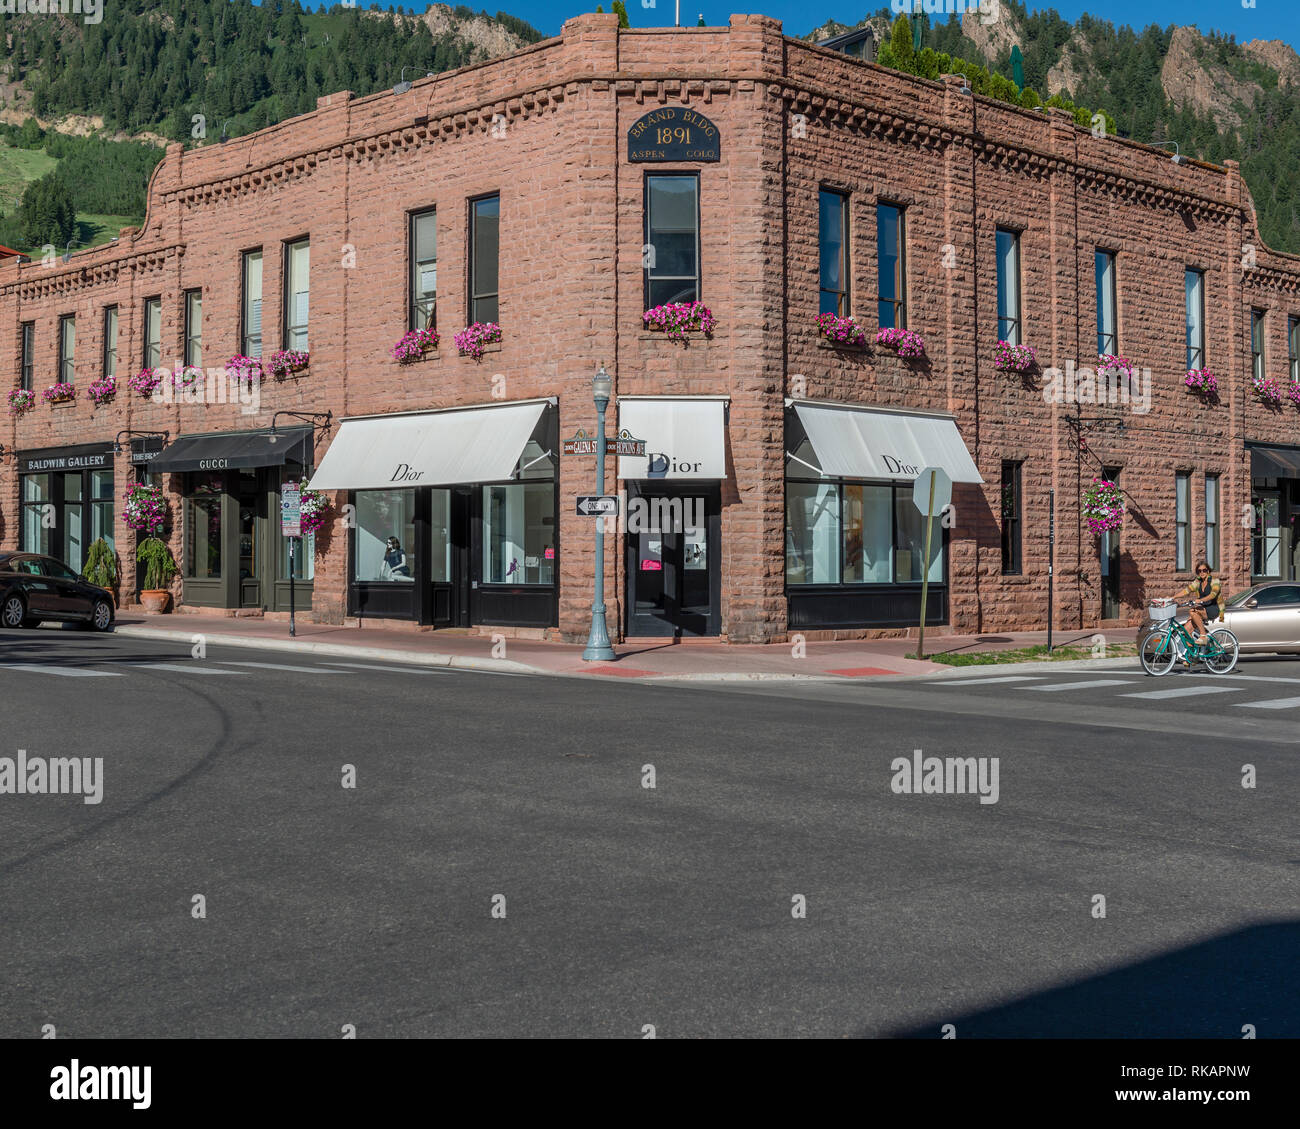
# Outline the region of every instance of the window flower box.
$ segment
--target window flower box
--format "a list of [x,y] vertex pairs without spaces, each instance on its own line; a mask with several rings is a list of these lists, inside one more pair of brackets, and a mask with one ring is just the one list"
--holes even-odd
[[895,352],[902,358],[921,358],[925,352],[925,343],[919,334],[909,329],[885,328],[877,332],[875,339],[877,345]]
[[1258,400],[1270,408],[1276,408],[1281,405],[1283,397],[1282,391],[1277,381],[1271,378],[1252,376],[1251,381],[1253,390]]
[[191,388],[204,386],[204,373],[202,369],[195,366],[183,366],[175,371],[172,380],[175,389],[183,391]]
[[502,329],[497,323],[481,323],[475,322],[453,336],[459,354],[471,356],[476,360],[481,359],[486,345],[498,343],[502,340]]
[[1037,367],[1036,348],[1021,344],[1013,345],[1004,340],[999,340],[995,349],[994,360],[995,370],[1023,374],[1031,372]]
[[23,389],[16,389],[9,392],[8,397],[8,412],[14,416],[19,416],[35,408],[35,391]]
[[42,390],[42,397],[45,401],[53,406],[74,401],[77,395],[75,385],[65,382],[58,382]]
[[241,384],[251,387],[262,383],[265,378],[265,371],[261,357],[250,357],[240,354],[232,357],[227,363],[227,373],[232,376]]
[[283,380],[288,376],[305,370],[309,363],[309,353],[304,351],[280,350],[272,353],[265,361],[263,367],[265,374],[277,380]]
[[1122,527],[1125,510],[1124,500],[1119,487],[1114,483],[1105,479],[1094,477],[1083,498],[1083,518],[1090,532],[1095,535],[1118,530]]
[[115,378],[110,377],[92,382],[87,388],[87,394],[96,405],[101,405],[111,402],[115,398],[117,390]]
[[167,515],[167,505],[161,486],[154,486],[138,483],[131,486],[123,495],[124,503],[122,509],[123,521],[129,528],[152,536],[161,530]]
[[1294,381],[1290,381],[1288,389],[1288,395],[1294,405],[1300,409],[1300,382]]
[[1208,402],[1217,399],[1217,377],[1207,368],[1187,370],[1184,383],[1187,390]]
[[828,312],[819,314],[815,320],[819,333],[823,339],[835,345],[842,345],[852,347],[864,347],[867,343],[866,330],[858,324],[852,316],[843,317]]
[[441,336],[432,327],[410,331],[397,341],[390,351],[393,358],[401,364],[409,364],[422,359],[427,353],[438,345]]
[[1099,380],[1107,377],[1112,372],[1129,380],[1133,378],[1135,371],[1135,364],[1130,358],[1111,354],[1099,354],[1097,364],[1097,373]]
[[665,333],[669,339],[687,345],[689,333],[700,333],[709,338],[717,325],[717,319],[703,303],[697,301],[689,303],[669,303],[657,306],[643,313],[643,324],[649,331]]
[[150,368],[145,368],[135,375],[129,378],[127,382],[127,387],[145,397],[151,396],[161,383],[163,378],[162,374],[165,370]]

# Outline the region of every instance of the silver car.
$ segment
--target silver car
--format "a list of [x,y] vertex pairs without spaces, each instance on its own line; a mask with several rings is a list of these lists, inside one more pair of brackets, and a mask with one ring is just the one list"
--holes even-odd
[[1257,585],[1233,596],[1226,603],[1223,624],[1236,635],[1242,653],[1280,652],[1300,653],[1300,582],[1271,582]]

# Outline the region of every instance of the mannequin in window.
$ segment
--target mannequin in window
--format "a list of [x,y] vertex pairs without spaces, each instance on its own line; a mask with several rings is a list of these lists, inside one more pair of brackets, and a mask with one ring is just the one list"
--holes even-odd
[[383,562],[382,576],[384,580],[409,580],[413,579],[406,555],[396,537],[388,537],[386,544],[386,551]]

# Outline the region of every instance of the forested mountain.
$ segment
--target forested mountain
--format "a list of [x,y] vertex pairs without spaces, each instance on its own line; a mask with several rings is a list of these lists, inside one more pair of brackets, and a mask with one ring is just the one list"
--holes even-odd
[[[1280,41],[1237,43],[1234,37],[1187,27],[1119,27],[1085,14],[1073,25],[1054,10],[1028,12],[1022,0],[1001,0],[1000,19],[986,26],[974,12],[937,22],[924,14],[922,46],[931,66],[941,53],[968,64],[970,70],[948,63],[970,75],[977,91],[1022,102],[1025,94],[1105,112],[1121,134],[1140,141],[1175,140],[1183,153],[1217,163],[1236,158],[1257,206],[1262,237],[1274,249],[1300,254],[1300,54]],[[881,42],[889,44],[895,14],[889,6],[854,25],[872,24]],[[927,73],[921,57],[898,58],[891,47],[879,61],[915,73]],[[1024,95],[1005,85],[1012,78],[1011,47],[1018,46],[1023,56]],[[815,41],[849,29],[831,20],[805,37]],[[983,69],[984,85],[975,77]]]

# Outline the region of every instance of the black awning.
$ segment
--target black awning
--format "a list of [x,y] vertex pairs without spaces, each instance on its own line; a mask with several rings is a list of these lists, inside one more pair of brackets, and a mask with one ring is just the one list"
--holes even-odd
[[1300,478],[1300,448],[1277,448],[1251,447],[1252,476],[1261,477]]
[[284,465],[289,462],[303,463],[310,460],[312,429],[308,428],[279,429],[274,435],[268,430],[263,431],[178,437],[148,464],[151,472],[166,473],[205,471]]

